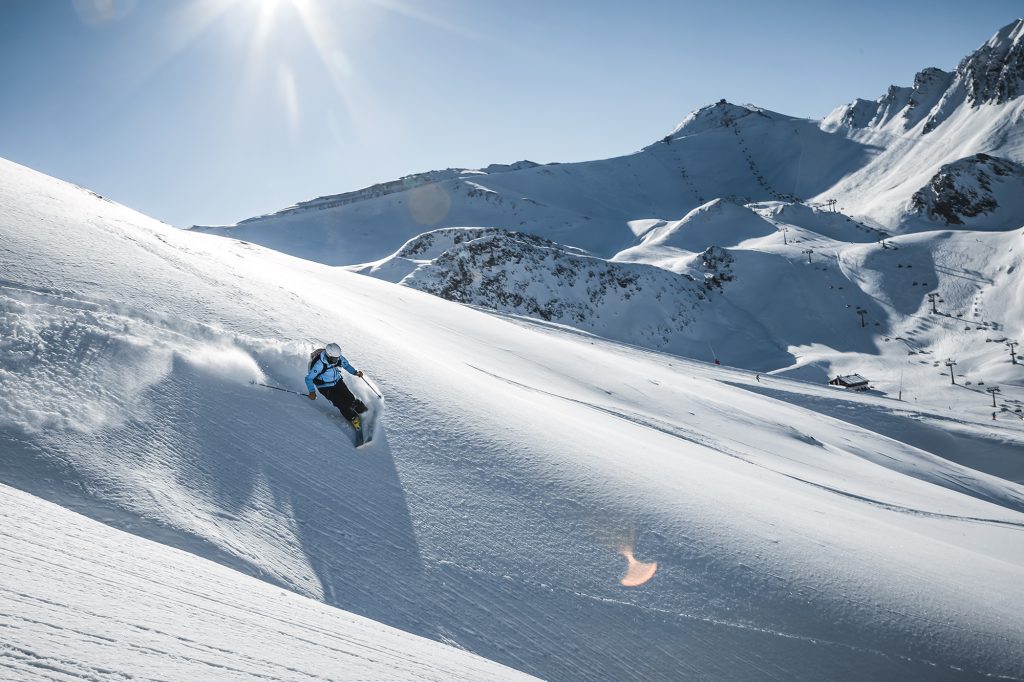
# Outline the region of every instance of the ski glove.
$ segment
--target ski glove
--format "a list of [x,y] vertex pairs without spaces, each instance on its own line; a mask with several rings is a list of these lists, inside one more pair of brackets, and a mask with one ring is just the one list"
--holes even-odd
[[316,398],[316,391],[312,391],[308,393],[307,397],[311,400],[315,400]]
[[363,375],[363,372],[360,370],[356,370],[355,375],[355,376],[360,377],[364,376]]

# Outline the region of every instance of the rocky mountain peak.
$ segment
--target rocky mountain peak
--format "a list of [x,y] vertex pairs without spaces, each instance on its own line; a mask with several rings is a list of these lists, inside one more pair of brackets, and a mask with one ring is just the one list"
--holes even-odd
[[937,87],[944,90],[948,86],[953,73],[945,71],[936,67],[927,67],[916,74],[913,88],[915,92],[923,92],[933,90]]
[[[978,153],[942,166],[926,185],[912,196],[912,207],[917,215],[948,225],[964,225],[970,222],[974,229],[985,229],[986,225],[973,219],[983,219],[999,228],[1005,220],[998,213],[1005,204],[1013,205],[1024,190],[1024,166],[1011,160],[992,156],[984,153]],[[1015,220],[1010,216],[1011,224]]]
[[915,75],[914,84],[904,109],[901,115],[904,129],[908,130],[913,127],[932,111],[949,89],[956,74],[934,67],[927,67]]
[[943,123],[963,102],[975,107],[985,104],[1002,104],[1024,94],[1024,20],[1019,19],[1001,29],[976,51],[962,60],[953,73],[934,67],[926,68],[916,74],[913,87],[890,86],[885,94],[873,102],[860,99],[836,109],[821,122],[824,130],[897,127],[901,130],[910,130],[923,121],[922,133],[927,134]]
[[1022,95],[1024,82],[1024,20],[1019,19],[1000,30],[984,45],[961,62],[956,72],[966,85],[968,101],[974,106],[985,104],[1001,104]]

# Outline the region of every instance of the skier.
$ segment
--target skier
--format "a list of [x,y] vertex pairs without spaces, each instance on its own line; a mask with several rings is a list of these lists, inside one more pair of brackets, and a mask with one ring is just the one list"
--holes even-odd
[[316,389],[339,410],[344,418],[349,421],[358,432],[362,428],[359,415],[367,411],[366,405],[354,396],[342,379],[341,368],[358,377],[362,377],[362,371],[354,368],[342,354],[340,346],[336,343],[330,343],[323,349],[313,353],[305,380],[309,400],[316,400]]

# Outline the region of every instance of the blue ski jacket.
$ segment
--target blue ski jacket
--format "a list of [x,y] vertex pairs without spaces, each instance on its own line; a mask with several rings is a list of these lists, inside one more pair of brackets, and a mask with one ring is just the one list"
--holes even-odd
[[320,357],[314,362],[305,378],[305,382],[309,392],[313,392],[316,387],[332,387],[342,380],[340,368],[344,368],[348,373],[355,375],[357,370],[353,367],[344,356],[340,357],[338,364],[332,365],[328,362],[326,352],[321,352]]

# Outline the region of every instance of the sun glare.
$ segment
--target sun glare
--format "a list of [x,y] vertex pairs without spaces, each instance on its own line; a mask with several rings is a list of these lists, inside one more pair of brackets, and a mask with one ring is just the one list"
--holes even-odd
[[[369,139],[383,130],[394,130],[389,111],[379,105],[376,90],[378,81],[360,73],[359,63],[372,58],[376,64],[380,56],[357,54],[354,50],[376,49],[385,42],[370,40],[367,35],[384,24],[383,13],[468,39],[484,39],[434,13],[429,13],[404,0],[189,0],[174,4],[168,24],[174,31],[159,57],[147,70],[147,78],[157,74],[159,67],[180,55],[197,41],[217,37],[226,64],[234,65],[240,59],[243,65],[240,77],[225,85],[234,89],[238,112],[279,112],[289,134],[294,136],[309,126],[326,121],[332,138],[340,142],[354,138]],[[135,3],[139,0],[75,0],[85,4]]]

